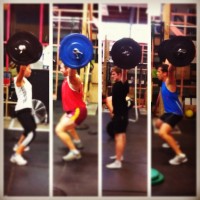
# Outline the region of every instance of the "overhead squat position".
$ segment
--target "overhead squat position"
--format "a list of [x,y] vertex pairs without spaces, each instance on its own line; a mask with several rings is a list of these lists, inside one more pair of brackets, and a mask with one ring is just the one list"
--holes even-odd
[[62,72],[64,79],[62,85],[62,103],[64,112],[65,112],[60,119],[55,129],[56,134],[61,140],[69,149],[69,153],[67,155],[63,156],[63,160],[67,161],[76,160],[81,158],[81,154],[79,150],[77,150],[83,148],[83,145],[77,132],[75,129],[76,126],[79,125],[86,119],[87,115],[87,110],[85,102],[83,100],[83,85],[79,76],[78,75],[76,70],[74,69],[69,68],[62,63],[60,65],[60,72]]
[[163,64],[159,67],[157,71],[157,75],[158,79],[162,81],[161,92],[162,97],[164,106],[164,113],[156,122],[156,126],[159,130],[159,135],[162,139],[166,141],[169,146],[173,149],[176,155],[173,159],[169,160],[170,165],[178,165],[182,163],[184,163],[188,160],[186,156],[182,151],[174,138],[171,133],[172,130],[177,123],[180,122],[183,117],[183,111],[182,106],[178,98],[178,94],[176,90],[175,68],[172,64],[169,63],[167,59],[166,58],[165,64]]
[[21,66],[17,66],[17,70],[18,74],[14,79],[14,84],[17,97],[17,103],[15,109],[17,118],[21,124],[24,129],[24,133],[21,136],[18,142],[14,147],[13,150],[16,151],[12,156],[10,160],[13,163],[15,163],[19,165],[26,165],[28,161],[24,159],[22,155],[24,151],[25,151],[29,150],[29,146],[30,144],[34,139],[36,134],[35,129],[36,131],[36,124],[34,118],[32,114],[32,87],[31,83],[26,79],[31,76],[31,69],[30,65],[26,66],[22,65]]

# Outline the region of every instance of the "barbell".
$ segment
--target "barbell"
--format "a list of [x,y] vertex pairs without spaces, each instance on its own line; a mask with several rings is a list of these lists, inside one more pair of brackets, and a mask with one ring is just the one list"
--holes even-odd
[[7,42],[6,49],[6,51],[9,57],[15,64],[20,65],[29,65],[29,64],[37,62],[40,58],[42,54],[43,48],[41,44],[36,36],[29,32],[23,31],[19,32],[18,32],[11,36]]
[[[68,35],[63,38],[60,44],[60,48],[59,50],[60,54],[60,58],[64,64],[68,67],[75,69],[76,69],[84,67],[92,60],[93,56],[93,46],[90,40],[84,35],[78,33],[74,33]],[[116,41],[112,47],[111,54],[114,64],[121,68],[128,69],[134,67],[140,62],[141,58],[141,48],[139,44],[137,42],[130,38],[123,38],[117,41]]]
[[142,54],[141,47],[136,41],[131,38],[123,38],[118,40],[113,44],[113,45],[111,49],[111,56],[114,63],[114,64],[120,68],[124,69],[128,69],[132,68],[136,66],[140,63]]
[[160,58],[161,63],[162,62],[166,59],[173,65],[177,67],[180,67],[189,65],[192,61],[194,59],[195,55],[196,52],[194,43],[188,37],[184,36],[176,36],[171,39],[165,40],[161,43],[158,49],[158,54]]
[[169,41],[169,39],[162,41],[159,46],[158,49],[158,55],[160,59],[161,62],[164,62],[165,61],[167,57],[167,53],[168,51],[166,49],[167,44]]
[[77,33],[73,33],[64,37],[60,43],[59,54],[61,60],[65,65],[66,66],[73,69],[78,69],[84,67],[92,60],[93,56],[93,46],[91,42],[85,35]]

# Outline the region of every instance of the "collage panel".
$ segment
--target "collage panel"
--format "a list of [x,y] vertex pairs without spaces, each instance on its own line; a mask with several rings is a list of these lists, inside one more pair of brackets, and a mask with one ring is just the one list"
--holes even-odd
[[4,108],[3,131],[4,136],[3,147],[4,148],[3,155],[4,160],[3,167],[3,173],[4,196],[49,196],[49,61],[48,55],[49,37],[49,4],[3,4],[4,18],[3,20],[4,24],[4,53],[3,104]]
[[197,167],[197,148],[196,144],[197,138],[197,69],[196,49],[197,42],[197,9],[196,4],[161,4],[161,8],[157,15],[151,18],[152,33],[151,37],[152,41],[152,145],[152,167],[151,172],[152,192],[152,196],[180,196],[185,197],[197,195]]
[[147,4],[102,4],[102,20],[101,24],[102,46],[102,104],[103,102],[102,112],[102,196],[147,196],[147,109],[147,71],[148,67],[147,60],[147,54],[148,38],[146,35],[148,28]]
[[53,95],[54,99],[53,104],[53,196],[98,196],[98,22],[98,4],[86,4],[53,4],[53,9],[52,13],[53,19]]

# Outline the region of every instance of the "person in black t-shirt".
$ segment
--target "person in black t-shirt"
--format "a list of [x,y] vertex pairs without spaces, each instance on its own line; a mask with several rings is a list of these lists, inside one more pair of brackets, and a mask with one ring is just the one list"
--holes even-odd
[[122,69],[117,67],[113,67],[111,70],[111,78],[114,82],[112,89],[112,97],[109,102],[111,102],[112,99],[112,105],[111,103],[109,104],[109,108],[112,119],[113,126],[113,130],[115,134],[114,136],[115,142],[115,155],[110,157],[111,159],[115,159],[115,161],[110,164],[107,164],[106,167],[110,169],[114,169],[121,168],[122,166],[123,155],[126,143],[126,131],[128,124],[128,109],[127,104],[126,97],[129,91],[129,87],[128,82],[125,77],[126,77],[126,73],[124,69],[122,72]]

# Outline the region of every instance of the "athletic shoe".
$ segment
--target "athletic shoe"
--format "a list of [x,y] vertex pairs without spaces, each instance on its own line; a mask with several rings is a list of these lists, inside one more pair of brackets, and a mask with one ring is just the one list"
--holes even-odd
[[[116,160],[116,155],[112,156],[108,157],[113,160]],[[121,161],[125,160],[124,159],[124,158],[122,154]]]
[[[171,148],[168,143],[163,143],[162,146],[162,148]],[[180,147],[179,143],[177,141],[177,145]]]
[[75,153],[71,151],[67,154],[68,155],[63,156],[63,160],[65,161],[69,161],[81,159],[81,154],[79,153]]
[[172,165],[179,165],[179,164],[187,162],[188,160],[185,154],[179,154],[181,155],[176,155],[173,159],[169,160],[169,163]]
[[122,164],[121,161],[115,160],[113,163],[109,164],[106,165],[106,168],[111,169],[118,169],[122,168]]
[[[13,148],[13,151],[17,151],[18,147],[18,144],[15,144]],[[28,146],[26,146],[24,150],[25,152],[30,150],[30,147]]]
[[10,160],[12,163],[16,163],[18,165],[23,166],[21,165],[26,165],[27,164],[27,160],[26,160],[19,154],[13,154],[10,159]]
[[80,141],[78,142],[73,140],[73,142],[77,149],[83,149],[84,147],[82,142]]

